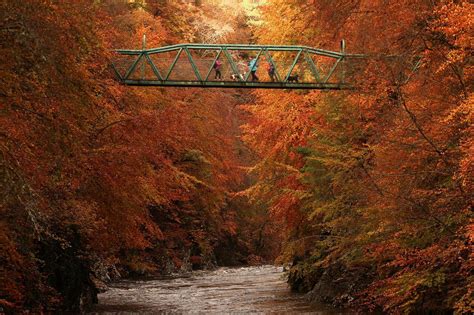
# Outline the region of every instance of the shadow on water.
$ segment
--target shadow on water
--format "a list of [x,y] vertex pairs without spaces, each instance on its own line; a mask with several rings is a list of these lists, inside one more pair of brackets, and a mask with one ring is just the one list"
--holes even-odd
[[110,290],[99,295],[99,303],[90,314],[250,314],[311,314],[330,315],[343,313],[322,305],[310,304],[303,295],[290,292],[285,281],[285,275],[281,267],[269,266],[260,266],[258,267],[232,268],[220,268],[214,271],[198,271],[184,277],[138,280],[124,280],[111,285]]

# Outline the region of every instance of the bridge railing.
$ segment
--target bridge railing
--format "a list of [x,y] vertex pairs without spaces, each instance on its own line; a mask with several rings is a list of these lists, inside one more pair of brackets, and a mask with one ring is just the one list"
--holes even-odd
[[[150,49],[134,50],[116,50],[117,56],[113,66],[118,77],[123,83],[134,85],[232,87],[333,88],[347,88],[351,85],[345,80],[348,71],[347,60],[364,57],[363,55],[347,54],[345,50],[345,45],[342,41],[341,51],[337,52],[301,46],[251,45],[229,44],[225,45],[207,44],[182,44]],[[248,62],[253,59],[257,60],[258,68],[255,73],[258,81],[251,74]],[[218,59],[221,63],[219,76],[214,67]],[[270,65],[275,70],[272,76],[269,71]]]

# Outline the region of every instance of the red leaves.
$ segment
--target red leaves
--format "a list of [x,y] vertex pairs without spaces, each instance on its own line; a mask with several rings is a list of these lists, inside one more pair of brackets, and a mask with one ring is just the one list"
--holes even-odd
[[[9,256],[5,264],[11,274],[2,305],[23,305],[29,303],[34,307],[45,301],[29,301],[28,288],[22,286],[22,272],[29,277],[36,268],[25,268],[21,273],[16,266],[35,266],[36,240],[31,227],[17,223],[27,219],[40,226],[39,237],[60,239],[64,247],[72,246],[61,233],[73,226],[83,239],[92,259],[122,260],[123,264],[133,269],[155,272],[160,269],[140,259],[142,251],[154,254],[153,262],[159,261],[165,267],[169,258],[179,262],[192,248],[208,258],[221,235],[237,235],[236,210],[226,209],[230,191],[238,189],[245,175],[234,152],[239,131],[232,112],[235,101],[233,95],[223,91],[135,89],[120,86],[110,78],[114,75],[109,68],[110,49],[140,47],[142,35],[147,33],[147,47],[160,46],[165,42],[178,40],[169,22],[144,10],[130,9],[126,3],[91,5],[85,1],[57,4],[8,1],[8,10],[0,3],[2,21],[15,21],[21,29],[14,38],[10,32],[0,32],[0,39],[10,45],[0,56],[2,63],[0,97],[2,103],[0,161],[18,174],[7,191],[5,231],[18,229],[18,233],[0,240],[6,247]],[[44,278],[36,277],[30,288],[44,285]],[[17,191],[29,187],[31,195],[17,197]],[[28,252],[17,252],[15,247],[26,248]]]

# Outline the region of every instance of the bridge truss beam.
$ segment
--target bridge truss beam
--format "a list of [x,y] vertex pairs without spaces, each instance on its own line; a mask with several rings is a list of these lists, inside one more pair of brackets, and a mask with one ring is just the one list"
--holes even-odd
[[[150,49],[134,50],[116,50],[117,55],[128,59],[124,66],[114,62],[113,67],[120,81],[126,85],[149,86],[241,88],[299,89],[348,89],[352,87],[345,82],[345,61],[350,58],[360,58],[364,55],[346,54],[344,41],[341,42],[341,52],[336,52],[303,46],[249,45],[230,44],[226,45],[208,44],[182,44]],[[244,61],[251,55],[259,62],[263,58],[275,68],[275,77],[270,81],[249,81],[251,73]],[[224,79],[217,80],[212,78],[213,67],[218,59],[227,64],[228,68]],[[205,55],[210,52],[216,55],[211,59],[205,59]],[[299,78],[295,81],[295,72]],[[148,74],[145,68],[151,69]],[[233,74],[233,80],[229,79]],[[171,54],[172,58],[167,58]],[[242,71],[242,66],[246,68]],[[186,67],[186,71],[182,70]]]

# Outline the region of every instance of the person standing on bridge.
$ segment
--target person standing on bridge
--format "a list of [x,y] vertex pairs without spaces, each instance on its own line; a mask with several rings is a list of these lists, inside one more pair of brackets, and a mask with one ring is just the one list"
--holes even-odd
[[213,68],[215,71],[215,79],[222,79],[221,69],[222,63],[220,60],[216,60],[213,66]]
[[252,79],[252,81],[259,81],[259,79],[256,74],[256,73],[258,69],[258,65],[257,60],[258,59],[254,58],[250,60],[248,65],[251,73]]
[[267,67],[267,71],[269,76],[271,80],[271,82],[275,82],[275,68],[273,64],[274,63],[268,62]]

